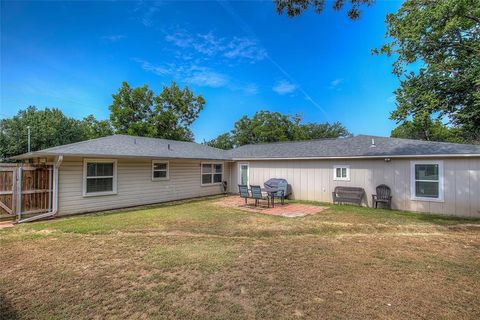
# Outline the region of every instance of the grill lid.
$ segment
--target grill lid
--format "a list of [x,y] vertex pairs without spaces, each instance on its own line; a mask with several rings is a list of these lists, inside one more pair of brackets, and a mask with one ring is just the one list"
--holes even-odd
[[285,195],[287,195],[291,192],[289,192],[288,184],[287,180],[279,178],[274,178],[267,180],[264,184],[265,190],[268,192],[275,192],[281,190],[283,191]]

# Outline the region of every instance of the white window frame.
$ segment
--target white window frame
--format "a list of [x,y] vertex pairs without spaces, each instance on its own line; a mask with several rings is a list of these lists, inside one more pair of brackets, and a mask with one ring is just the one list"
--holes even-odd
[[[152,170],[151,177],[152,181],[162,181],[169,180],[169,171],[170,167],[169,165],[169,161],[163,160],[152,160]],[[157,171],[166,171],[166,177],[161,177],[155,178],[154,176],[154,172]],[[154,167],[155,164],[166,164],[167,168],[166,170],[155,170]]]
[[[333,180],[336,181],[350,181],[350,165],[334,165],[333,168]],[[338,168],[346,168],[346,177],[337,177],[336,172]]]
[[[442,160],[419,160],[410,162],[411,170],[411,186],[410,190],[411,196],[411,200],[418,201],[440,202],[444,202],[444,168]],[[421,165],[423,164],[438,165],[438,170],[439,178],[438,183],[439,187],[438,194],[438,198],[426,197],[416,197],[416,190],[415,169],[415,165]],[[427,180],[432,182],[436,180],[434,180]],[[418,180],[421,181],[423,180]]]
[[[223,162],[214,162],[204,161],[206,162],[201,162],[200,167],[200,178],[201,186],[209,186],[222,184],[222,183],[224,179],[224,172],[225,166]],[[212,183],[203,183],[203,178],[202,180],[203,174],[203,165],[206,165],[204,164],[208,164],[212,165],[212,174],[211,172],[212,178]],[[213,182],[213,176],[215,173],[213,166],[214,164],[221,164],[222,166],[222,178],[220,182]]]
[[[98,159],[90,158],[88,159],[84,159],[83,164],[83,196],[86,197],[96,196],[113,195],[117,194],[117,159]],[[87,193],[87,163],[113,163],[113,176],[97,176],[93,178],[113,178],[112,185],[112,191],[98,192],[91,192]]]

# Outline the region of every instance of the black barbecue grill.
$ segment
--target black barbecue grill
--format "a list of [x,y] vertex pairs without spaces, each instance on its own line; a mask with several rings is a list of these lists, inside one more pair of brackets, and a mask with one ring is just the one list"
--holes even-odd
[[264,183],[265,191],[268,193],[272,200],[272,206],[274,202],[274,198],[276,197],[281,199],[282,204],[284,203],[284,199],[290,195],[291,193],[291,188],[287,181],[288,180],[277,178],[274,178],[270,179]]

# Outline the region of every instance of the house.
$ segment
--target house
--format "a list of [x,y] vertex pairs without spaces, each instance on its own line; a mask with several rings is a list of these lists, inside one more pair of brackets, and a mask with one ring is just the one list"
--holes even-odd
[[223,192],[222,181],[228,182],[228,191],[232,193],[238,192],[238,184],[261,184],[269,178],[279,177],[287,179],[292,188],[292,198],[297,199],[330,202],[335,186],[353,186],[365,188],[364,206],[371,206],[371,194],[375,194],[375,187],[380,184],[389,185],[392,191],[392,208],[397,209],[459,216],[480,217],[480,146],[367,136],[332,139],[247,145],[226,151],[195,143],[122,135],[114,135],[97,139],[50,148],[17,156],[13,159],[28,161],[32,164],[52,164],[53,199],[48,211],[58,215],[65,215],[156,203],[174,200],[219,194]]

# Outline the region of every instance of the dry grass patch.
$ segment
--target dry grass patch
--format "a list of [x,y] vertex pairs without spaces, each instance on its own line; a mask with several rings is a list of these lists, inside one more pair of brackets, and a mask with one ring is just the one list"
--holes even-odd
[[113,213],[89,215],[23,225],[0,231],[2,250],[0,262],[0,314],[5,318],[34,319],[99,319],[110,318],[149,319],[239,319],[366,318],[413,319],[430,318],[475,319],[480,317],[480,234],[478,221],[425,217],[413,214],[339,206],[313,216],[290,219],[215,207],[212,200]]

